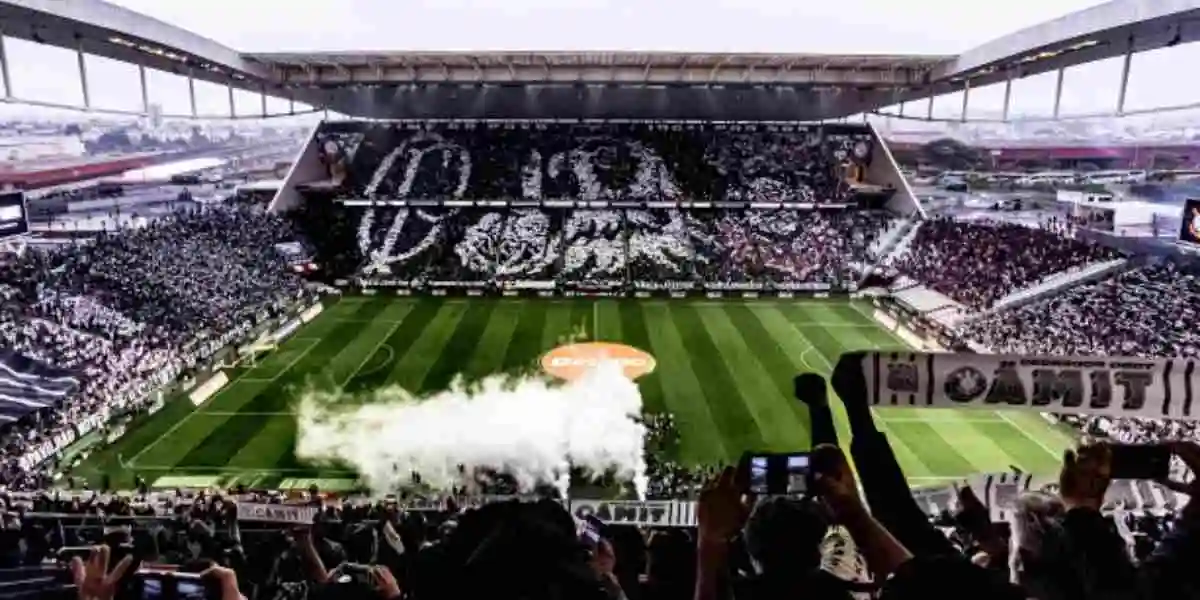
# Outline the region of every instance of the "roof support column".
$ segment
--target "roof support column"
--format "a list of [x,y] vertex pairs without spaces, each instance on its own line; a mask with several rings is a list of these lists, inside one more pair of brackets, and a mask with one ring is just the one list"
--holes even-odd
[[188,79],[188,86],[191,115],[194,118],[198,116],[196,103],[194,79],[191,70],[189,70]]
[[87,75],[85,55],[81,45],[77,50],[78,71],[81,85],[83,104],[85,109],[91,109],[90,92]]
[[139,65],[139,75],[142,109],[143,113],[149,113],[149,104],[147,80],[146,69],[144,65]]
[[965,123],[967,121],[969,100],[970,84],[970,80],[964,80],[963,95],[960,116],[960,121]]
[[1064,67],[1057,70],[1057,76],[1053,108],[1053,118],[1057,120],[1060,114],[1061,100],[1065,71]]
[[1009,120],[1009,116],[1011,100],[1012,82],[1012,73],[1009,71],[1005,84],[1004,96],[1002,114],[1002,119],[1005,123]]
[[904,102],[900,102],[899,104],[899,108],[898,115],[902,118],[905,114],[905,109],[906,103]]
[[933,89],[931,86],[930,93],[928,99],[926,119],[928,121],[932,121],[933,117],[934,99],[935,94]]
[[0,33],[0,78],[2,78],[4,89],[4,94],[5,98],[13,98],[13,90],[10,77],[10,73],[4,41],[4,37]]
[[295,102],[294,98],[289,97],[288,101],[289,105],[288,107],[289,115],[295,115]]
[[236,118],[235,104],[234,99],[234,91],[231,85],[227,85],[227,90],[229,110],[229,116],[231,119]]
[[265,86],[261,89],[260,94],[261,116],[265,119],[267,116],[267,98]]
[[1123,60],[1123,64],[1117,99],[1116,115],[1124,115],[1127,96],[1128,85],[1134,46],[1134,40],[1132,36],[1129,39],[1129,44]]

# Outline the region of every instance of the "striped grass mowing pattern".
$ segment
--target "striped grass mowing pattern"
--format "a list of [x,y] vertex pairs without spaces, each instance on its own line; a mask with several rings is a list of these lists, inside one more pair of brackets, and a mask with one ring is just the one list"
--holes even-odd
[[[647,410],[674,413],[682,438],[676,458],[689,463],[730,462],[748,448],[781,451],[809,448],[806,410],[791,397],[791,378],[802,370],[828,374],[840,354],[851,350],[904,348],[902,343],[870,320],[866,306],[844,301],[689,301],[557,299],[407,299],[351,297],[330,305],[322,315],[253,368],[232,371],[233,382],[198,409],[182,399],[136,425],[118,443],[94,453],[78,471],[93,480],[108,472],[117,486],[130,486],[135,472],[162,486],[244,483],[261,486],[347,486],[353,473],[301,464],[294,455],[295,419],[289,410],[305,385],[360,391],[396,384],[423,394],[445,388],[458,375],[471,381],[494,373],[530,370],[544,352],[562,343],[582,339],[621,342],[646,350],[658,360],[655,372],[638,380]],[[907,474],[920,483],[1018,467],[1033,473],[1056,469],[1070,436],[1029,413],[888,408],[875,411]],[[841,405],[835,401],[835,419],[843,443],[849,443],[849,432]]]

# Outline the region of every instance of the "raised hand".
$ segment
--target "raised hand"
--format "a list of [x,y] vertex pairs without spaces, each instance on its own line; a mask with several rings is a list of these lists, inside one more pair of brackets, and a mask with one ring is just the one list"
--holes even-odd
[[733,467],[726,467],[718,476],[709,482],[701,493],[698,504],[699,535],[702,540],[711,541],[725,541],[737,533],[745,523],[750,513],[750,506],[737,482],[736,471]]
[[1200,516],[1200,445],[1193,442],[1176,441],[1166,443],[1172,452],[1181,459],[1193,474],[1193,480],[1187,483],[1168,479],[1158,482],[1164,486],[1176,492],[1189,495],[1190,499],[1183,512],[1189,515]]
[[70,567],[80,600],[111,600],[115,595],[119,582],[133,563],[133,555],[127,555],[115,566],[111,572],[106,571],[110,555],[110,550],[108,546],[102,545],[92,549],[85,564],[78,556],[72,559]]
[[814,483],[822,498],[836,517],[841,520],[865,510],[852,469],[841,448],[827,444],[821,444],[814,448],[811,454]]
[[1066,450],[1059,480],[1061,496],[1065,505],[1069,509],[1080,507],[1099,510],[1103,503],[1105,494],[1111,481],[1111,448],[1107,443],[1088,443],[1074,451]]

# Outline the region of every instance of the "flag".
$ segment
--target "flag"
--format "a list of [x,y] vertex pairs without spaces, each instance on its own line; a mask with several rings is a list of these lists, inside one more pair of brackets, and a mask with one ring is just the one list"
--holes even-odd
[[12,351],[0,349],[0,422],[12,422],[38,410],[54,406],[68,397],[79,385],[79,378],[68,371],[50,366]]

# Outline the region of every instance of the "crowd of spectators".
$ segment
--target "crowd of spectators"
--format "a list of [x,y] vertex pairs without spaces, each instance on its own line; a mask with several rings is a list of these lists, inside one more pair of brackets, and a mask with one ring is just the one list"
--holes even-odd
[[[963,325],[959,334],[995,352],[1034,355],[1174,357],[1200,357],[1200,335],[1190,325],[1197,315],[1196,299],[1200,297],[1200,278],[1195,267],[1182,265],[1172,260],[1154,260],[1105,280],[1083,284],[1040,301],[986,316]],[[1121,443],[1142,443],[1196,439],[1200,434],[1195,423],[1157,419],[1061,416],[1085,433],[1112,439]],[[1182,472],[1183,464],[1176,460],[1174,468]]]
[[385,199],[522,199],[751,201],[755,202],[846,203],[852,200],[851,181],[857,181],[872,158],[872,135],[866,127],[854,125],[795,126],[761,125],[602,124],[410,124],[327,124],[317,137],[329,163],[337,163],[341,185],[354,197]]
[[1116,258],[1118,254],[1107,248],[1072,237],[1068,228],[1056,221],[1048,221],[1035,228],[1003,221],[965,221],[944,217],[936,217],[922,223],[905,253],[890,264],[901,273],[957,301],[972,310],[986,309],[1010,293],[1035,285],[1052,275],[1072,268]]
[[357,237],[362,263],[357,276],[378,279],[415,279],[476,282],[524,280],[583,282],[611,287],[627,283],[642,288],[683,283],[844,286],[857,282],[865,266],[878,261],[874,244],[895,219],[883,211],[844,211],[623,209],[565,210],[524,208],[504,209],[447,209],[369,208],[359,211]]
[[195,367],[215,350],[245,335],[256,325],[293,307],[307,293],[272,247],[293,237],[290,222],[257,209],[210,206],[151,222],[144,227],[104,234],[88,244],[29,250],[22,257],[10,256],[0,270],[0,345],[25,358],[69,374],[79,382],[78,388],[53,406],[27,414],[17,426],[8,428],[0,461],[0,484],[12,489],[44,486],[49,472],[42,464],[78,438],[101,428],[116,416],[147,408],[157,402],[159,389]]
[[1191,327],[1197,312],[1196,298],[1200,297],[1200,278],[1194,268],[1184,267],[1172,261],[1160,261],[1129,270],[1105,280],[1080,285],[1041,301],[998,313],[969,323],[962,330],[963,335],[997,351],[1050,355],[1200,356],[1200,333]]
[[[436,499],[405,494],[372,500],[334,497],[315,488],[289,494],[243,490],[118,494],[0,494],[7,511],[0,534],[0,596],[21,597],[135,598],[150,580],[176,586],[198,581],[211,597],[229,600],[333,598],[658,599],[777,598],[914,600],[932,598],[1030,599],[1091,598],[1142,600],[1195,597],[1200,587],[1193,564],[1200,544],[1200,509],[1191,501],[1169,520],[1121,516],[1115,524],[1099,512],[1110,482],[1111,452],[1105,443],[1092,443],[1065,455],[1057,493],[1025,493],[1008,523],[994,523],[972,489],[962,489],[953,515],[939,526],[922,511],[907,484],[888,441],[876,427],[859,369],[834,372],[833,387],[844,406],[851,436],[849,458],[840,448],[824,378],[804,376],[796,387],[811,416],[814,444],[809,494],[752,498],[747,492],[744,466],[709,472],[698,489],[697,527],[639,527],[615,524],[571,511],[548,490],[542,497],[446,496]],[[240,518],[238,506],[245,503],[308,507],[305,521],[283,524]],[[675,444],[670,416],[646,415],[653,445]],[[1190,469],[1200,468],[1200,445],[1176,442],[1170,448]],[[153,565],[179,565],[168,578]],[[1171,483],[1190,494],[1196,483]]]
[[[90,245],[29,253],[0,271],[0,345],[24,357],[78,376],[68,400],[9,429],[0,462],[0,597],[148,598],[153,588],[197,581],[205,598],[289,600],[328,598],[552,600],[850,598],[914,599],[960,597],[1062,600],[1200,598],[1200,580],[1190,566],[1200,554],[1200,504],[1163,517],[1131,515],[1110,523],[1100,512],[1108,486],[1111,455],[1105,443],[1090,444],[1064,457],[1057,493],[1026,494],[1008,527],[993,522],[968,489],[942,529],[918,505],[868,405],[860,372],[835,372],[832,382],[848,421],[850,458],[840,451],[824,379],[801,378],[796,387],[812,418],[812,491],[803,497],[749,498],[743,468],[693,467],[673,461],[679,440],[672,414],[646,414],[647,500],[697,500],[697,527],[634,527],[573,514],[550,486],[522,499],[504,472],[464,473],[463,486],[446,495],[411,489],[386,498],[335,497],[315,488],[294,494],[240,490],[81,494],[46,491],[48,470],[38,467],[79,436],[102,427],[114,415],[154,403],[153,391],[202,362],[208,355],[311,295],[272,246],[298,237],[291,222],[247,206],[214,206],[101,237]],[[844,285],[859,279],[894,217],[866,210],[450,208],[410,206],[355,208],[349,218],[315,210],[296,217],[330,233],[313,244],[364,278],[473,282],[536,280],[619,285],[700,284]],[[648,200],[681,199],[830,204],[848,201],[847,171],[870,163],[870,134],[858,128],[701,127],[630,125],[442,126],[417,129],[354,124],[351,129],[325,132],[341,154],[348,188],[367,198]],[[1192,272],[1168,262],[1136,269],[1042,302],[975,320],[959,333],[998,352],[1196,356],[1200,340],[1190,329],[1200,286]],[[925,222],[894,268],[977,310],[1057,272],[1116,256],[1058,231],[1000,223],[964,223],[940,218]],[[1171,489],[1200,492],[1191,475],[1200,465],[1194,426],[1154,420],[1063,417],[1095,437],[1124,443],[1169,442],[1176,459]],[[239,504],[308,506],[312,519],[281,524],[239,518]],[[176,564],[175,574],[152,579],[144,567]],[[182,587],[155,597],[183,598]]]

